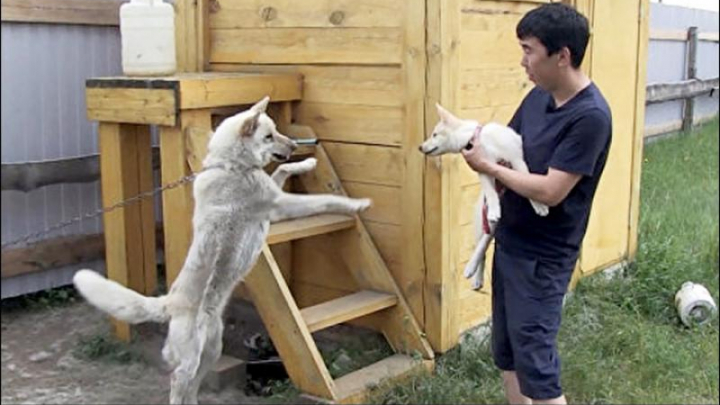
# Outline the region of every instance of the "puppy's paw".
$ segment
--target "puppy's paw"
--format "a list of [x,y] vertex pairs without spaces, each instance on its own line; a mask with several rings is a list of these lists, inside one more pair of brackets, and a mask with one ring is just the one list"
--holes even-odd
[[488,210],[487,217],[488,221],[492,223],[496,223],[500,220],[501,215],[499,210]]
[[549,213],[549,208],[547,205],[533,201],[531,200],[532,205],[537,215],[542,216],[547,216]]
[[478,290],[482,288],[484,283],[483,271],[478,271],[473,279],[471,284],[471,288],[474,290]]
[[479,269],[478,266],[471,262],[468,262],[465,267],[463,274],[463,276],[467,279],[469,279],[474,276]]

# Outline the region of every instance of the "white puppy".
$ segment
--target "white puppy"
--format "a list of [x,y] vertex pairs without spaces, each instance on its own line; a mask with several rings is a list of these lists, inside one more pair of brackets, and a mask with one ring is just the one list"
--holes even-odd
[[[470,149],[473,137],[478,133],[482,151],[487,159],[497,162],[504,162],[508,164],[515,170],[527,173],[528,169],[523,157],[522,138],[512,128],[496,123],[489,123],[481,126],[477,121],[461,119],[455,116],[437,104],[437,108],[440,119],[433,131],[431,138],[427,139],[420,147],[420,151],[429,156],[437,156],[448,153],[460,153],[464,148]],[[495,226],[501,215],[500,201],[494,178],[484,174],[480,174],[481,192],[476,212],[476,236],[478,244],[471,258],[465,267],[464,274],[465,278],[473,278],[472,289],[480,289],[483,284],[485,253],[494,235]],[[531,200],[530,201],[537,215],[546,216],[549,210],[547,205]]]

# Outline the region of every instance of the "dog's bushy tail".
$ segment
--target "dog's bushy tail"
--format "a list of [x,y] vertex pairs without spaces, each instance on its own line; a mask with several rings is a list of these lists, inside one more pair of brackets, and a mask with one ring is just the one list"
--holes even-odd
[[160,323],[170,321],[170,315],[167,309],[167,296],[155,297],[147,297],[106,278],[91,270],[80,270],[74,275],[73,282],[77,290],[94,306],[120,320],[134,324],[151,321]]

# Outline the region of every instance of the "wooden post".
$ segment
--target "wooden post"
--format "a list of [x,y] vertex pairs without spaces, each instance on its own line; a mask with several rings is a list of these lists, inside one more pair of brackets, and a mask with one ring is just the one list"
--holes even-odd
[[[104,214],[104,228],[106,255],[107,277],[143,294],[150,294],[154,292],[156,279],[155,244],[155,228],[152,199],[148,199]],[[152,177],[150,135],[147,127],[101,122],[99,128],[101,163],[101,182],[103,206],[107,207],[149,190],[153,188]],[[115,331],[119,339],[130,341],[130,326],[124,322],[114,321]]]
[[[687,46],[687,55],[686,59],[687,75],[686,80],[695,79],[697,75],[696,61],[698,37],[697,27],[691,27],[688,29]],[[694,97],[688,97],[685,101],[684,106],[684,110],[682,126],[682,131],[687,132],[692,129],[694,114]]]
[[[192,182],[168,191],[163,193],[163,217],[165,240],[166,282],[168,289],[177,277],[185,261],[187,253],[192,241],[192,219],[194,204],[192,193]],[[173,127],[161,127],[160,138],[161,163],[162,181],[163,185],[174,182],[190,174],[191,167],[188,161],[188,136],[192,127],[197,132],[207,134],[211,131],[211,111],[206,109],[182,111],[180,117],[180,125]],[[201,161],[205,156],[198,156],[197,160]],[[200,154],[202,151],[193,151]]]

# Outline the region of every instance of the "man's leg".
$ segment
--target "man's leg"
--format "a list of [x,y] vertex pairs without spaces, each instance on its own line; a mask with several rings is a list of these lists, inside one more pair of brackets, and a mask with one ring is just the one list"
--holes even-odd
[[506,277],[504,285],[507,334],[510,340],[514,359],[513,368],[520,393],[532,399],[532,403],[565,403],[560,384],[560,361],[557,351],[556,338],[560,323],[562,307],[562,300],[572,269],[570,265],[550,263],[508,254],[500,250],[503,261],[509,262],[512,269],[512,277]]
[[517,377],[517,373],[514,371],[503,371],[503,382],[505,394],[507,400],[509,404],[519,404],[523,405],[528,404],[528,405],[534,403],[531,399],[523,395],[520,391],[519,383]]
[[532,400],[532,404],[558,404],[563,405],[567,404],[566,399],[564,395],[560,395],[562,396],[553,399],[541,400]]
[[496,244],[494,257],[493,258],[492,275],[492,349],[495,365],[502,371],[504,390],[507,401],[511,404],[531,404],[530,399],[522,395],[520,391],[516,373],[514,370],[514,364],[513,353],[507,327],[506,310],[506,305],[504,273],[508,272],[512,275],[512,270],[507,260],[503,260],[503,256],[498,253],[499,248]]

